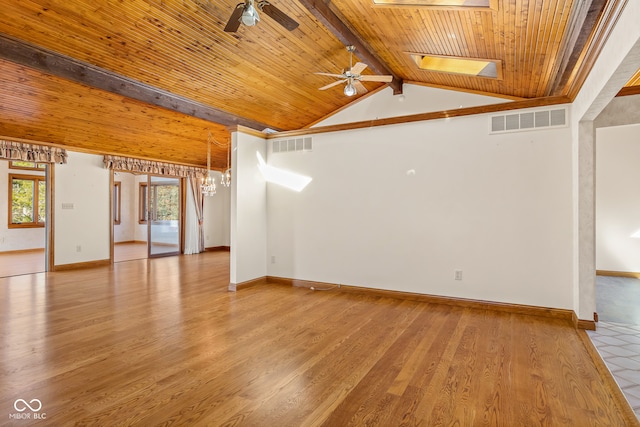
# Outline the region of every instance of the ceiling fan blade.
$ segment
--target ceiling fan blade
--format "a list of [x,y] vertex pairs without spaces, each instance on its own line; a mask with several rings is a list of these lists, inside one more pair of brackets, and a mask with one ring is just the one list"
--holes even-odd
[[358,94],[360,94],[368,92],[368,91],[365,87],[360,81],[354,79],[353,84],[355,87]]
[[387,75],[361,75],[359,80],[363,81],[382,82],[390,82],[393,80],[393,76]]
[[291,18],[279,9],[267,2],[261,2],[260,5],[262,5],[261,10],[277,22],[288,30],[291,31],[295,30],[299,25],[296,21]]
[[361,74],[361,72],[368,66],[360,61],[353,66],[351,70],[350,70],[352,74]]
[[225,32],[236,32],[239,28],[241,21],[241,17],[246,3],[241,3],[237,5],[229,19],[224,29]]
[[326,76],[340,78],[345,78],[345,76],[341,74],[336,74],[320,72],[317,72],[313,74]]
[[334,86],[336,86],[343,83],[347,81],[346,79],[344,80],[337,81],[327,85],[320,88],[318,89],[321,90],[325,90]]

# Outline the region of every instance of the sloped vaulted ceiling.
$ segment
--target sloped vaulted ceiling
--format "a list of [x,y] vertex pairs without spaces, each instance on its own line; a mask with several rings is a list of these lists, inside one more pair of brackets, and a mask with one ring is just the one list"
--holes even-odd
[[[117,153],[198,165],[206,164],[207,131],[211,131],[216,141],[212,161],[214,167],[225,167],[229,125],[241,124],[255,129],[298,130],[357,100],[343,95],[341,85],[321,92],[317,89],[333,81],[314,72],[340,73],[350,64],[345,44],[356,44],[355,58],[370,65],[364,73],[391,73],[395,92],[401,90],[401,81],[516,99],[527,99],[571,94],[580,82],[579,69],[598,53],[587,51],[625,0],[491,0],[488,8],[407,6],[393,7],[375,6],[371,0],[279,0],[273,4],[300,24],[291,32],[264,14],[254,28],[241,25],[236,34],[222,31],[239,0],[3,0],[0,19],[0,136],[48,142],[98,152]],[[500,65],[500,79],[421,70],[409,53],[492,60]],[[369,91],[381,87],[382,83],[365,83]]]

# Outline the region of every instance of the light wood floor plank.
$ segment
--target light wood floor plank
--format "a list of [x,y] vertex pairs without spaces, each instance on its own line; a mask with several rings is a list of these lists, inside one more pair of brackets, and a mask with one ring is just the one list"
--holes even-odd
[[[45,271],[45,249],[34,249],[32,250],[5,252],[0,252],[0,277],[7,277],[28,274],[43,272]],[[125,243],[118,243],[114,245],[114,262],[126,261],[147,258],[147,244],[138,242],[129,242]]]
[[0,277],[4,277],[43,272],[45,271],[45,249],[32,249],[32,250],[0,252]]
[[633,425],[599,373],[576,329],[563,321],[502,312],[441,305],[369,295],[304,289],[275,284],[259,285],[235,293],[227,292],[229,253],[209,252],[197,255],[129,261],[92,269],[0,278],[0,424],[32,425],[26,420],[10,421],[16,399],[40,399],[49,425],[361,426],[448,425],[475,426],[586,425],[615,426]]

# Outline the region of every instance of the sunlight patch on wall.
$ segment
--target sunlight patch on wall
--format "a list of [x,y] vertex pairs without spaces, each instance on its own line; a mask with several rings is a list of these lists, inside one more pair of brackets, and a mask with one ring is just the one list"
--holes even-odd
[[258,160],[258,167],[266,181],[275,184],[279,185],[297,192],[302,191],[312,180],[312,178],[279,168],[267,165],[259,152],[255,152]]

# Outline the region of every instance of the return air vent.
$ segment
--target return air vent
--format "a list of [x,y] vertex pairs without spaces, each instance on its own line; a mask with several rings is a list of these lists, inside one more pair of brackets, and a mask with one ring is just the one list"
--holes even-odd
[[544,128],[563,127],[567,125],[566,114],[566,108],[561,109],[541,110],[533,112],[517,113],[512,113],[496,116],[490,118],[491,133],[502,133],[520,131],[532,130]]
[[303,138],[297,138],[278,140],[274,140],[272,143],[272,152],[275,153],[291,152],[296,151],[312,151],[312,137],[305,137]]

